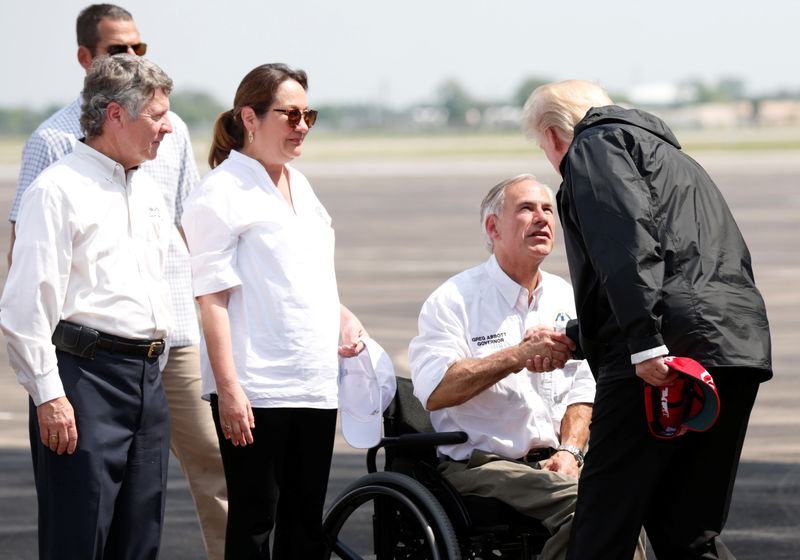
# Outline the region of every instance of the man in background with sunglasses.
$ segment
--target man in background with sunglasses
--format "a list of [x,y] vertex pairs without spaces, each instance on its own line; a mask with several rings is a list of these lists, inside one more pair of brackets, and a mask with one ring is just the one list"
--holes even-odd
[[[169,356],[162,374],[171,420],[170,448],[178,459],[187,478],[195,502],[208,556],[212,559],[223,558],[227,513],[227,493],[216,434],[209,407],[200,399],[199,330],[192,292],[188,252],[176,226],[173,231],[167,259],[166,278],[170,286],[175,322],[169,341]],[[88,72],[95,57],[125,53],[141,56],[147,52],[147,45],[142,42],[131,14],[122,8],[111,4],[96,4],[85,8],[77,18],[78,63]],[[48,166],[72,151],[78,139],[85,135],[80,126],[81,102],[80,97],[41,124],[26,143],[14,201],[9,218],[13,225],[16,221],[22,195],[38,175]],[[160,187],[173,222],[181,215],[183,201],[197,182],[199,177],[186,125],[176,114],[168,112],[174,131],[164,137],[155,160],[145,162],[141,166]],[[13,226],[8,259],[10,267],[15,237]],[[41,445],[38,434],[31,434],[31,445]]]

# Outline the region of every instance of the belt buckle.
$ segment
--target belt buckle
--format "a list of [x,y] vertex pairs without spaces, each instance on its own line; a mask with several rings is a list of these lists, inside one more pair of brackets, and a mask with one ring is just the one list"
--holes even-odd
[[[154,357],[154,352],[159,346],[163,347],[164,343],[161,341],[155,341],[151,343],[147,353],[147,357],[150,358]],[[160,355],[161,351],[160,353],[156,355]]]

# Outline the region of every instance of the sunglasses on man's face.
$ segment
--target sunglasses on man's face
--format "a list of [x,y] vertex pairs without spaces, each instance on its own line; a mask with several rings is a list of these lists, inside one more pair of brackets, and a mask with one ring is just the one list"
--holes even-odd
[[147,43],[138,43],[131,45],[110,45],[104,48],[110,56],[127,53],[129,48],[138,56],[144,56],[147,50]]
[[308,109],[302,111],[298,109],[273,109],[274,111],[283,113],[287,116],[289,125],[293,128],[298,126],[302,117],[309,128],[313,126],[316,120],[319,111]]

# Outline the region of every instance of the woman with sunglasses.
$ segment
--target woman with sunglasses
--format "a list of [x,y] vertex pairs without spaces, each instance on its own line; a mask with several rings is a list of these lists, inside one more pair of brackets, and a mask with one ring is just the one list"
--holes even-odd
[[217,118],[209,161],[212,170],[186,200],[182,221],[191,253],[194,290],[200,307],[204,334],[203,371],[203,395],[211,401],[228,486],[229,506],[226,546],[226,559],[269,558],[269,535],[275,526],[273,559],[314,558],[321,556],[321,520],[333,448],[336,421],[338,356],[354,356],[363,349],[363,326],[339,301],[334,270],[334,237],[330,218],[305,177],[288,163],[301,154],[304,140],[318,113],[308,108],[306,73],[280,64],[266,64],[253,69],[240,83],[232,108]]

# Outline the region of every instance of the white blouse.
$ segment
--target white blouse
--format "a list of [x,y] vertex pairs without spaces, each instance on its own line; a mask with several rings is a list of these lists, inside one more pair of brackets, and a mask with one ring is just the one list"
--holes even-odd
[[[316,196],[304,175],[287,165],[294,209],[286,202],[260,163],[233,150],[227,159],[204,178],[185,202],[182,223],[190,249],[195,297],[230,289],[228,308],[234,361],[239,382],[253,407],[291,407],[336,408],[340,311],[334,264],[334,233],[329,215]],[[204,398],[217,390],[203,338],[201,354]]]

